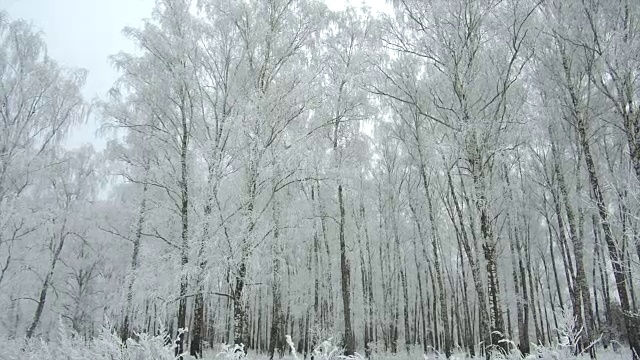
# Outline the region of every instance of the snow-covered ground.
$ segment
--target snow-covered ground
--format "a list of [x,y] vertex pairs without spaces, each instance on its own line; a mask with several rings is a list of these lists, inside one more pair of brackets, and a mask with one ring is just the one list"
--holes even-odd
[[[171,346],[165,346],[162,337],[150,337],[145,334],[139,335],[138,341],[128,340],[125,345],[115,331],[103,330],[98,337],[87,341],[76,336],[61,325],[57,334],[57,338],[47,342],[40,340],[6,339],[0,349],[0,360],[175,360]],[[246,357],[242,357],[231,347],[220,344],[206,351],[202,359],[209,360],[268,360],[268,356],[264,354],[249,353]],[[589,359],[587,354],[576,356],[572,355],[571,349],[564,347],[547,348],[539,347],[532,347],[532,353],[524,359],[554,359],[560,360]],[[410,354],[403,352],[394,354],[386,353],[376,353],[371,356],[370,360],[427,360],[446,359],[438,354],[423,354],[420,350]],[[323,342],[314,353],[313,360],[345,360],[339,349],[328,342]],[[597,359],[604,360],[626,360],[632,358],[630,351],[625,347],[610,348],[597,350]],[[483,356],[472,357],[462,352],[456,352],[449,358],[453,360],[486,360]],[[521,355],[515,352],[508,355],[494,355],[490,359],[519,360],[523,359]],[[311,358],[289,352],[281,360],[304,360]],[[361,354],[356,354],[354,360],[366,360]],[[188,355],[183,355],[183,360],[193,360],[194,358]]]

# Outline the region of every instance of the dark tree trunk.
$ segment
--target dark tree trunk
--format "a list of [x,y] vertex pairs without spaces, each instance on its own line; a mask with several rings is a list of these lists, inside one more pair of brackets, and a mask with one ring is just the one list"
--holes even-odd
[[[189,246],[188,240],[189,232],[189,209],[188,176],[187,157],[189,133],[187,116],[186,111],[186,95],[182,88],[181,101],[181,122],[182,126],[180,155],[181,171],[180,185],[181,197],[180,211],[182,224],[181,239],[181,269],[182,273],[180,283],[178,317],[178,329],[184,329],[186,326],[187,300],[186,296],[188,284],[188,279],[186,271],[186,266],[188,262]],[[184,334],[178,338],[180,348],[183,349]]]
[[247,343],[244,338],[244,326],[246,315],[245,313],[244,302],[242,301],[247,269],[246,268],[246,259],[243,258],[239,267],[234,290],[233,313],[233,326],[234,324],[233,338],[234,344],[239,345]]
[[[275,348],[283,350],[283,337],[284,339],[283,329],[281,290],[281,268],[280,264],[281,260],[281,248],[279,242],[279,233],[277,221],[274,230],[274,242],[272,248],[273,263],[272,296],[272,317],[268,355],[270,360],[274,358]],[[276,219],[275,211],[276,210],[274,205],[274,219]]]
[[[422,324],[422,337],[421,341],[423,346],[423,351],[426,353],[428,349],[427,340],[426,326],[427,320],[425,308],[425,303],[423,287],[422,275],[422,270],[419,263],[417,253],[418,255],[418,245],[415,237],[413,237],[414,253],[414,259],[416,267],[416,272],[418,284],[419,301],[420,307],[420,311],[422,316],[421,320]],[[422,226],[414,206],[410,204],[410,209],[412,213],[418,233],[418,237],[420,238],[422,247],[424,247],[425,243]]]
[[487,312],[485,292],[482,282],[478,260],[473,251],[466,233],[461,209],[457,199],[450,173],[448,173],[447,176],[450,192],[457,215],[460,223],[461,241],[471,268],[471,272],[478,299],[480,336],[484,343],[483,350],[489,344],[491,344],[491,331],[489,323],[489,317]]
[[340,256],[341,272],[341,283],[343,306],[343,310],[345,345],[345,355],[348,356],[353,355],[355,351],[355,341],[351,321],[351,309],[350,286],[350,267],[347,253],[345,237],[345,211],[343,195],[343,189],[342,184],[338,184],[338,201],[340,214],[339,227]]
[[127,288],[127,303],[125,317],[121,333],[121,338],[126,341],[131,335],[130,322],[132,315],[133,288],[137,274],[136,274],[142,234],[145,219],[146,209],[146,199],[148,187],[146,179],[146,172],[148,169],[148,164],[144,164],[147,166],[145,169],[145,182],[143,183],[142,196],[134,240],[134,246],[130,268],[131,270],[131,274]]
[[[450,358],[452,351],[452,342],[449,324],[449,319],[443,277],[441,266],[439,253],[440,251],[439,246],[440,242],[439,229],[436,223],[432,201],[431,195],[426,182],[424,185],[427,202],[430,223],[432,228],[432,246],[436,276],[439,292],[441,318],[444,328],[444,351],[445,357]],[[423,173],[423,182],[427,181],[426,177]]]
[[372,305],[368,296],[369,294],[369,289],[372,285],[367,268],[367,264],[365,260],[364,251],[369,248],[363,245],[362,238],[362,231],[366,232],[367,222],[366,224],[365,208],[362,199],[358,211],[354,210],[354,217],[356,220],[357,233],[356,234],[360,251],[359,253],[361,272],[362,291],[364,310],[364,332],[363,337],[365,348],[365,355],[368,359],[371,355],[370,343],[372,340],[370,334],[371,319],[369,317],[369,312]]
[[194,305],[193,322],[193,328],[191,334],[190,355],[196,358],[201,358],[202,354],[202,342],[203,336],[202,336],[204,321],[204,299],[201,288],[199,293],[195,297]]
[[54,254],[47,274],[43,282],[38,299],[37,307],[32,321],[26,332],[27,339],[29,339],[33,336],[38,325],[46,302],[47,294],[54,272],[66,239],[66,219],[64,224],[63,224],[59,242]]

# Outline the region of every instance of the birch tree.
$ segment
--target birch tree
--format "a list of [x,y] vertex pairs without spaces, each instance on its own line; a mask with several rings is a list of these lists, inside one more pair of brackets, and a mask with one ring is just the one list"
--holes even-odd
[[[320,5],[314,2],[273,0],[246,4],[234,3],[231,19],[239,31],[244,52],[244,78],[240,86],[245,95],[243,99],[247,105],[241,115],[242,132],[239,136],[239,144],[245,149],[238,159],[241,163],[242,173],[242,190],[240,196],[242,227],[239,243],[240,253],[234,268],[235,283],[233,288],[234,308],[234,343],[246,344],[247,326],[245,289],[247,285],[248,267],[255,243],[261,235],[256,226],[273,199],[274,191],[270,191],[261,186],[264,176],[263,171],[268,151],[285,139],[288,128],[306,113],[308,105],[305,100],[303,89],[309,88],[303,74],[313,77],[313,72],[300,71],[306,64],[303,50],[312,45],[314,35],[320,24]],[[278,177],[276,191],[293,179],[295,172],[285,172],[285,177]]]
[[326,114],[328,119],[326,123],[330,129],[329,138],[331,142],[335,179],[337,185],[338,227],[337,231],[340,257],[341,291],[343,315],[345,354],[352,355],[355,351],[355,340],[352,321],[351,279],[351,269],[346,236],[346,196],[343,175],[344,171],[344,164],[348,157],[347,152],[350,147],[358,144],[359,121],[364,119],[367,114],[368,100],[365,93],[359,88],[361,84],[360,80],[363,74],[369,42],[371,22],[366,19],[360,19],[353,10],[347,10],[352,13],[338,15],[330,25],[330,29],[324,44],[327,50],[326,56],[327,96],[328,110]]
[[74,214],[80,214],[95,194],[95,160],[91,149],[81,149],[74,153],[70,153],[68,158],[62,160],[61,162],[50,176],[46,190],[41,201],[52,205],[47,222],[49,224],[43,234],[48,238],[49,265],[43,278],[39,293],[35,301],[37,305],[31,322],[26,332],[26,337],[30,338],[34,335],[39,324],[46,304],[47,296],[57,270],[57,266],[60,261],[65,244],[73,237],[82,238],[82,232],[77,227],[78,218],[74,217]]
[[[3,293],[8,295],[22,274],[18,269],[31,266],[20,261],[29,257],[25,247],[28,236],[44,232],[42,222],[38,220],[39,214],[46,214],[48,210],[37,199],[38,188],[44,184],[43,180],[52,173],[48,172],[61,159],[60,147],[64,138],[75,125],[85,120],[87,111],[80,92],[86,76],[85,70],[64,69],[48,56],[41,35],[33,30],[24,20],[10,20],[5,13],[0,13],[0,115],[2,119],[0,127],[0,260],[0,288],[4,288]],[[49,284],[45,281],[42,287],[44,291],[37,301],[38,309],[27,333],[30,337],[35,331],[45,304]],[[15,306],[15,297],[1,296],[0,304],[8,300]]]

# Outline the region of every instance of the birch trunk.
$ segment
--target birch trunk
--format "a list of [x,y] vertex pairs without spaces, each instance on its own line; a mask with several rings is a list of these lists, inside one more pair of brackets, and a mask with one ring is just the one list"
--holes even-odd
[[26,333],[26,338],[29,339],[33,336],[38,325],[46,302],[47,295],[53,275],[67,236],[66,229],[66,218],[63,223],[58,245],[53,255],[50,266],[41,288],[34,317]]
[[[478,299],[480,336],[484,344],[483,349],[491,343],[491,331],[489,323],[489,316],[487,312],[485,293],[481,278],[480,269],[476,256],[472,250],[465,228],[461,225],[460,229],[463,247],[467,256],[467,259],[471,268],[471,272],[475,287]],[[453,185],[450,173],[447,174],[450,192],[460,224],[464,224],[463,216]]]
[[133,241],[134,245],[130,268],[131,273],[127,287],[127,296],[126,300],[127,302],[124,322],[121,334],[122,339],[125,340],[129,338],[131,334],[130,325],[130,320],[132,316],[133,287],[137,276],[136,272],[138,267],[141,240],[146,214],[147,193],[148,187],[146,176],[148,171],[148,162],[145,169],[145,180],[143,184],[142,195],[136,228],[135,236]]

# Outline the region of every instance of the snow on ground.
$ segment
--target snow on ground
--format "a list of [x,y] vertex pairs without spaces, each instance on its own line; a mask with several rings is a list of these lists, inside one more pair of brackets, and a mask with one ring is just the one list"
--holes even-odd
[[[0,342],[0,360],[176,360],[171,346],[166,346],[162,336],[153,337],[139,333],[137,341],[130,339],[123,343],[117,332],[105,327],[95,339],[85,340],[60,324],[55,338],[49,341],[30,339],[6,339]],[[244,357],[234,347],[218,344],[212,348],[206,349],[203,360],[268,360],[268,356],[251,351]],[[524,359],[569,360],[589,359],[588,355],[573,356],[570,348],[558,346],[550,348],[532,346],[532,353]],[[369,360],[440,360],[446,358],[435,353],[423,354],[420,350],[410,353],[374,353]],[[337,347],[325,340],[313,353],[313,360],[346,360]],[[616,348],[598,349],[597,356],[598,360],[627,360],[632,358],[630,350],[625,347],[617,346]],[[311,356],[287,352],[283,358],[276,356],[277,360],[310,360]],[[466,353],[458,352],[450,356],[450,360],[485,360],[484,356],[469,357]],[[518,353],[506,355],[495,355],[490,358],[494,360],[523,360]],[[353,360],[366,360],[362,355],[356,354]],[[184,355],[182,360],[195,360],[192,356]],[[294,345],[289,337],[287,342]]]

